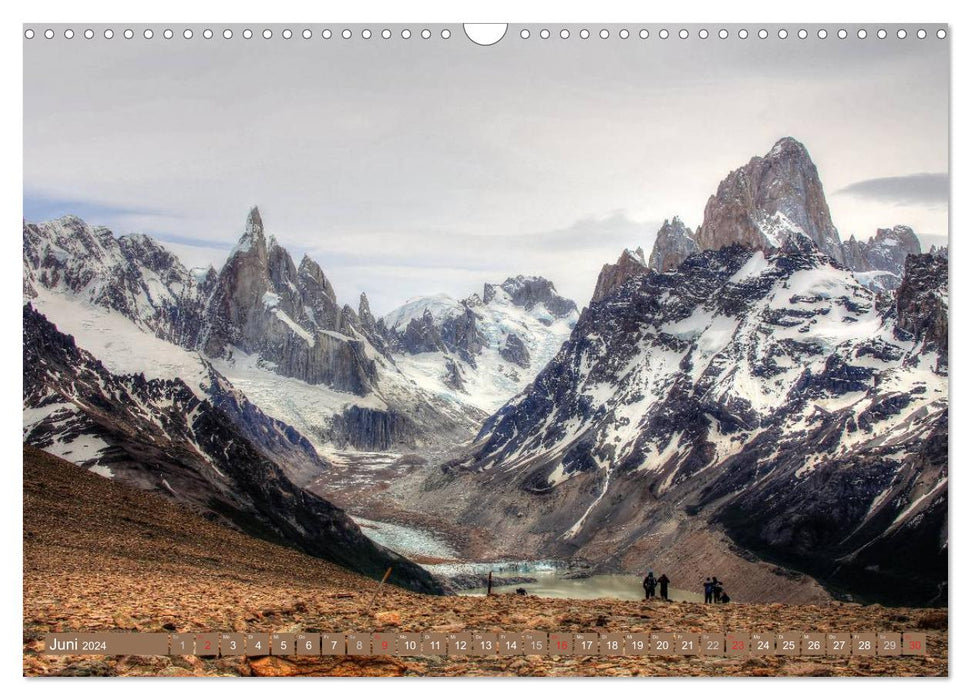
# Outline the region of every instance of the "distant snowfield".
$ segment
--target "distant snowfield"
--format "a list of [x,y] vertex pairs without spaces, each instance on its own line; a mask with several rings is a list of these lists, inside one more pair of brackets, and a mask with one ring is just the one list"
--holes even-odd
[[399,355],[394,358],[404,375],[421,388],[455,404],[468,404],[491,414],[497,410],[532,380],[533,374],[503,360],[496,350],[489,348],[476,358],[476,368],[472,369],[465,363],[453,358],[463,369],[464,391],[458,392],[445,384],[443,378],[446,373],[446,356],[440,353],[423,353],[416,355]]
[[409,299],[403,304],[383,317],[384,322],[390,330],[403,331],[411,320],[421,320],[426,309],[437,323],[464,312],[464,307],[456,300],[446,294],[428,295]]

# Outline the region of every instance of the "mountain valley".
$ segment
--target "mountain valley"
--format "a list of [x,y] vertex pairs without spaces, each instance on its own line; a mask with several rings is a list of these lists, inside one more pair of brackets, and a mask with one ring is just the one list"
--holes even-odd
[[[436,534],[446,545],[448,563],[553,560],[593,573],[667,572],[680,588],[696,589],[709,573],[726,579],[736,600],[818,603],[837,597],[926,606],[947,600],[948,250],[922,253],[918,236],[906,225],[880,229],[870,240],[842,239],[832,220],[817,169],[803,144],[789,137],[723,179],[694,231],[674,216],[659,229],[652,251],[624,250],[615,264],[604,264],[590,302],[581,309],[541,276],[516,275],[457,299],[441,294],[415,298],[376,318],[364,293],[354,307],[341,303],[322,266],[306,255],[298,263],[266,228],[259,209],[250,211],[238,242],[221,268],[189,269],[149,235],[118,235],[72,216],[24,226],[24,441],[109,479],[155,493],[222,524],[373,575],[392,561],[397,584],[426,593],[444,590],[431,573],[367,539],[382,522]],[[443,557],[414,557],[430,567]]]

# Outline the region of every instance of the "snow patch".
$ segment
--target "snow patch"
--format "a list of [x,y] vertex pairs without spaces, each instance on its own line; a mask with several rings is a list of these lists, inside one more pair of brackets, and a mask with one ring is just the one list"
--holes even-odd
[[769,268],[770,264],[762,251],[758,250],[748,260],[728,281],[735,284],[751,278],[760,276],[762,272]]

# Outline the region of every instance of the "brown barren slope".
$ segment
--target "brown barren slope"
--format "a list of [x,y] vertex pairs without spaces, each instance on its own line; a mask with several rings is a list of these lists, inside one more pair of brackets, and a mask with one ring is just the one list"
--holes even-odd
[[[947,612],[834,603],[825,605],[726,605],[715,608],[689,604],[559,600],[514,596],[476,598],[424,596],[385,586],[371,614],[365,611],[376,583],[323,561],[237,533],[150,494],[124,487],[31,447],[24,446],[24,675],[63,675],[340,675],[425,675],[448,676],[479,675],[947,675]],[[188,657],[58,657],[41,655],[44,634],[56,631],[120,630],[152,631],[399,631],[518,630],[637,632],[646,631],[858,631],[887,630],[928,632],[930,654],[925,657],[879,658],[779,657],[740,659],[685,657],[512,657],[457,659],[437,657],[332,657],[297,659],[231,657],[212,661]]]

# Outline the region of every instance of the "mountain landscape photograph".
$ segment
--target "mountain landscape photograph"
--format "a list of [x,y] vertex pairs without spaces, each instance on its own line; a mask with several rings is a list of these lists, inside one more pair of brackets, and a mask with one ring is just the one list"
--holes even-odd
[[[738,39],[661,43],[653,29],[623,42],[612,25],[600,45],[537,43],[540,27],[510,33],[487,53],[456,29],[422,44],[298,37],[255,45],[197,37],[174,46],[135,37],[129,62],[115,61],[117,39],[25,41],[23,273],[23,671],[25,676],[632,676],[935,676],[948,674],[949,271],[947,42],[933,37],[888,43]],[[107,631],[194,633],[460,632],[464,630],[570,632],[918,632],[928,635],[926,656],[607,657],[580,654],[456,659],[424,656],[96,656],[44,654],[48,633]],[[661,598],[645,598],[646,578],[663,577]],[[722,602],[709,603],[714,576]]]

